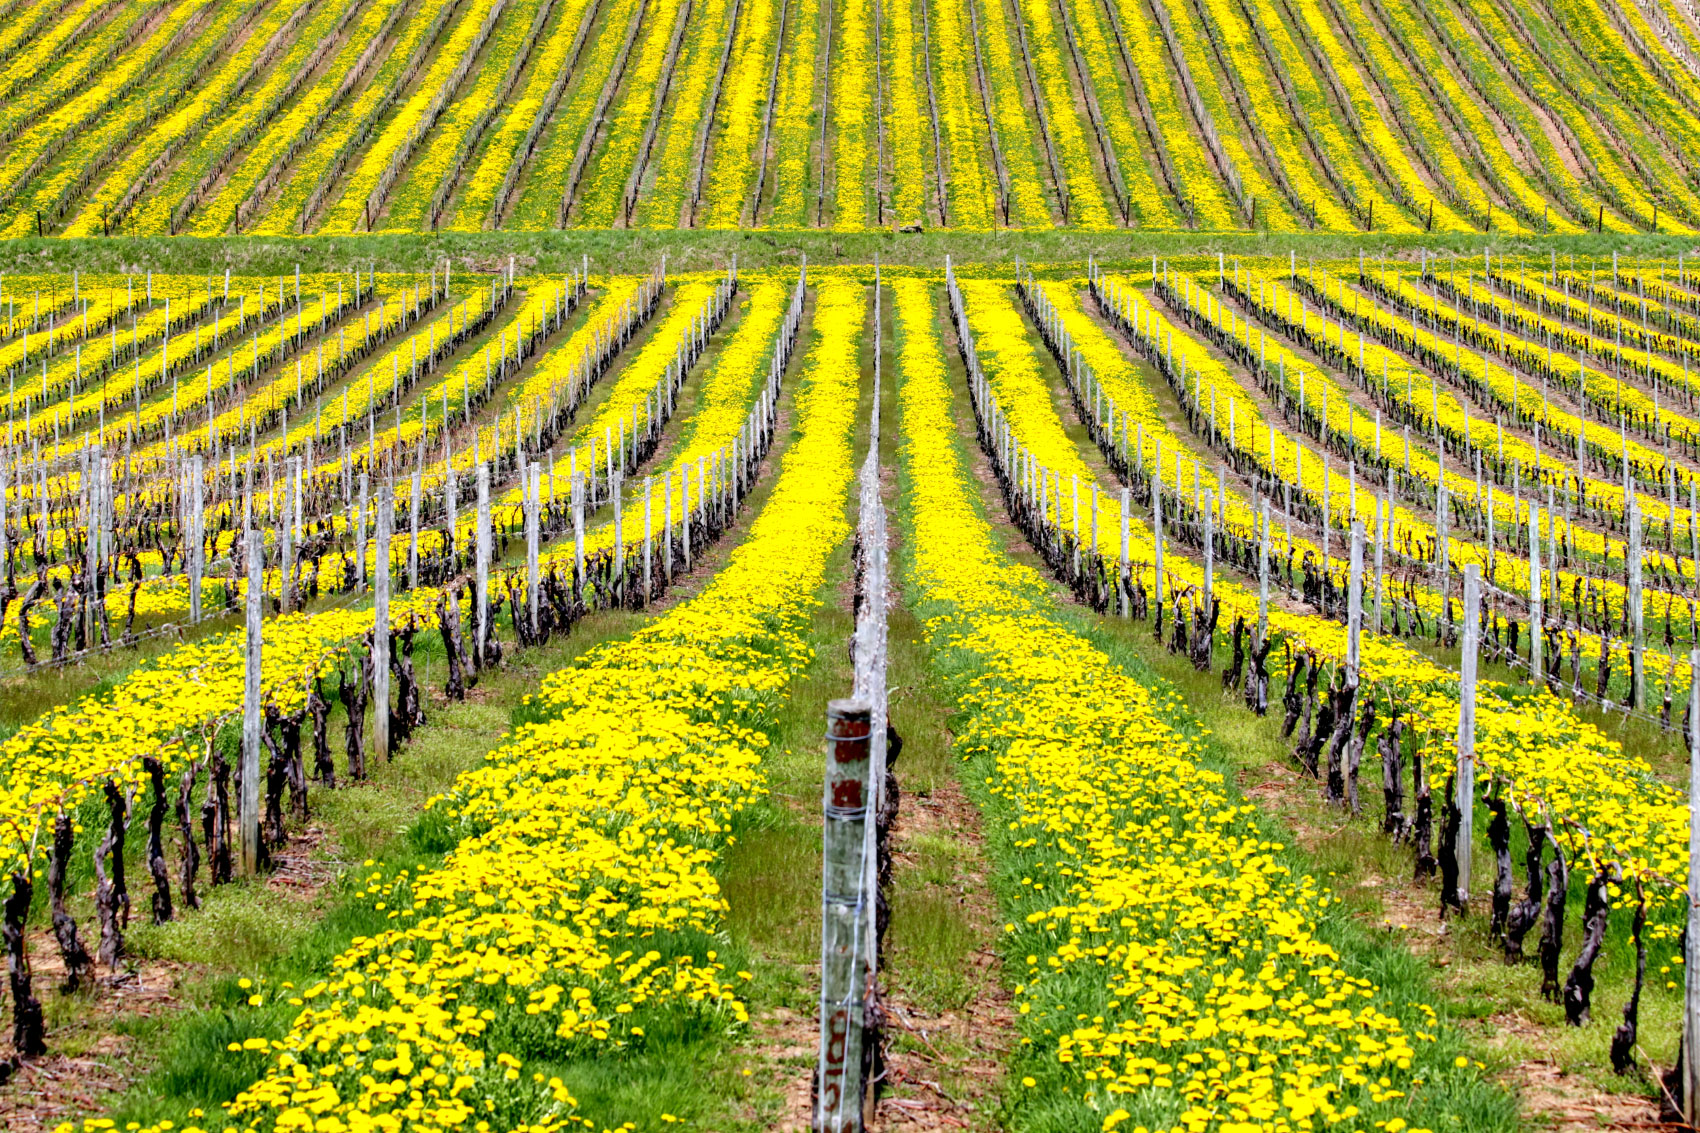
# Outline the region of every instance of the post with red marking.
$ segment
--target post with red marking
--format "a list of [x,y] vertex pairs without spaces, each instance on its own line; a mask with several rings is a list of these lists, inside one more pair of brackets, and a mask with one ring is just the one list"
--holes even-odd
[[863,1040],[866,958],[858,954],[864,935],[859,931],[860,919],[874,911],[862,907],[870,758],[871,706],[861,699],[840,699],[829,702],[827,716],[823,846],[823,926],[819,1056],[812,1128],[815,1133],[859,1133],[863,1126]]

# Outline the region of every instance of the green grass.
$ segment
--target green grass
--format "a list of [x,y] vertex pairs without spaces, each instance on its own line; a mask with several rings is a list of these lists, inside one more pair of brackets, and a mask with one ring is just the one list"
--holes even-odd
[[[1455,1058],[1481,1060],[1480,1043],[1460,1024],[1469,1014],[1427,964],[1393,934],[1372,930],[1344,911],[1320,920],[1317,935],[1337,950],[1346,969],[1379,985],[1378,1006],[1402,1019],[1407,1029],[1434,1030],[1415,1005],[1433,1004],[1442,1016],[1436,1042],[1419,1044],[1416,1067],[1429,1082],[1426,1090],[1408,1099],[1408,1121],[1436,1129],[1516,1129],[1518,1117],[1515,1099],[1476,1066],[1454,1067]],[[1170,724],[1194,741],[1204,766],[1220,771],[1230,783],[1241,782],[1241,772],[1277,761],[1285,750],[1274,719],[1257,720],[1221,694],[1219,676],[1199,673],[1152,642],[1149,623],[1127,623],[1099,617],[1072,604],[1061,587],[1053,586],[1055,620],[1089,640],[1153,694]],[[1038,1133],[1094,1126],[1101,1117],[1062,1089],[1072,1080],[1049,1053],[1049,1041],[1028,1029],[1031,1044],[1019,1046],[1011,1064],[1002,1117],[1005,1127]],[[1010,803],[987,792],[984,778],[993,771],[989,756],[980,755],[963,766],[963,785],[985,814],[994,891],[1005,910],[1018,909],[1025,895],[1020,880],[1041,868],[1034,856],[1044,849],[1015,845],[1003,825]],[[1264,806],[1256,816],[1266,838],[1289,847],[1280,854],[1296,873],[1313,873],[1339,888],[1339,876],[1356,865],[1349,852],[1313,854],[1299,848],[1287,815]],[[1000,534],[1011,557],[1049,576],[1012,526],[1001,521],[1000,504],[983,484],[976,506]],[[1044,951],[1017,917],[1015,931],[998,937],[1007,979],[1016,980],[1026,953]],[[950,357],[961,453],[971,453],[976,442],[957,358]],[[1075,982],[1050,988],[1091,1017],[1102,990],[1088,973]],[[935,671],[948,690],[970,675],[947,648],[934,653]],[[933,611],[909,583],[910,606],[919,618]],[[1039,1085],[1032,1090],[1012,1083],[1030,1075]],[[1130,1125],[1159,1116],[1136,1111]],[[905,497],[903,530],[910,531]],[[1165,693],[1171,688],[1180,695],[1172,703]]]
[[[1396,937],[1437,930],[1438,882],[1415,883],[1412,851],[1381,834],[1380,762],[1373,747],[1366,749],[1360,791],[1363,813],[1351,818],[1320,801],[1320,785],[1299,775],[1290,744],[1279,736],[1279,680],[1272,690],[1272,716],[1260,720],[1245,710],[1241,699],[1221,693],[1219,674],[1230,658],[1229,625],[1218,632],[1212,673],[1201,674],[1153,643],[1150,624],[1095,617],[1085,623],[1092,639],[1108,651],[1141,659],[1177,688],[1215,738],[1243,788],[1273,787],[1261,801],[1295,829],[1318,871],[1344,896],[1355,919],[1374,934]],[[1549,1057],[1602,1092],[1656,1096],[1657,1084],[1644,1070],[1623,1078],[1610,1069],[1609,1044],[1633,985],[1634,956],[1629,937],[1632,894],[1626,893],[1614,907],[1603,954],[1596,964],[1592,1021],[1581,1029],[1567,1026],[1562,1008],[1539,997],[1540,973],[1533,961],[1538,928],[1524,941],[1529,964],[1509,968],[1487,934],[1489,901],[1496,866],[1484,837],[1490,813],[1478,802],[1474,818],[1477,840],[1471,851],[1476,914],[1424,948],[1423,960],[1451,1014],[1469,1028],[1498,1071],[1507,1073],[1524,1061]],[[1648,977],[1640,1009],[1639,1043],[1660,1070],[1674,1062],[1679,1029],[1679,991],[1664,987],[1666,980],[1681,981],[1680,956],[1672,941],[1656,941],[1648,932]],[[1665,731],[1655,723],[1583,706],[1575,714],[1651,765],[1655,773],[1671,782],[1685,783],[1689,759],[1679,731]],[[1573,868],[1559,969],[1560,982],[1567,976],[1580,944],[1584,878]],[[1060,392],[1055,405],[1082,458],[1107,482],[1114,482],[1086,431]],[[1139,368],[1179,436],[1188,436],[1168,388],[1143,363]],[[1456,672],[1460,652],[1419,636],[1400,639],[1413,649]],[[1515,894],[1524,892],[1525,830],[1513,811],[1511,819]],[[1527,689],[1525,677],[1507,666],[1483,661],[1482,677]],[[1427,913],[1426,922],[1415,921],[1411,907]],[[1045,574],[1045,566],[1032,556],[1028,563]],[[1436,800],[1435,839],[1441,820]]]
[[[502,740],[512,722],[511,708],[538,680],[594,646],[630,632],[643,618],[627,611],[593,614],[569,635],[555,638],[548,646],[514,655],[500,672],[486,672],[473,696],[461,704],[433,703],[428,724],[392,761],[372,761],[368,783],[310,794],[315,821],[328,835],[318,857],[331,879],[309,898],[286,895],[248,878],[212,889],[202,874],[203,908],[162,926],[134,926],[127,942],[139,958],[190,965],[176,994],[184,1010],[144,1016],[119,1014],[110,1021],[111,1030],[132,1039],[123,1056],[142,1073],[135,1085],[112,1102],[108,1116],[120,1121],[187,1120],[192,1108],[215,1113],[219,1104],[252,1083],[264,1062],[259,1054],[227,1051],[226,1045],[252,1036],[281,1036],[298,1010],[273,992],[314,979],[355,936],[381,931],[390,923],[368,900],[357,897],[363,862],[372,861],[387,874],[430,867],[441,856],[420,846],[418,815],[425,802]],[[37,987],[50,1011],[49,1045],[59,1029],[93,1019],[97,1003]],[[260,1006],[247,1003],[256,988],[265,995]]]
[[[1599,1091],[1653,1097],[1658,1087],[1644,1069],[1624,1078],[1612,1073],[1608,1049],[1633,983],[1634,955],[1629,938],[1632,894],[1625,894],[1614,908],[1603,954],[1595,967],[1592,1021],[1582,1028],[1567,1027],[1562,1007],[1542,1000],[1535,957],[1538,928],[1524,941],[1528,963],[1510,968],[1486,933],[1495,865],[1484,836],[1490,816],[1482,804],[1476,806],[1472,867],[1475,914],[1432,941],[1418,934],[1438,932],[1438,881],[1415,883],[1412,851],[1381,834],[1380,762],[1373,747],[1366,749],[1360,784],[1362,814],[1352,817],[1322,803],[1319,784],[1300,774],[1290,744],[1279,735],[1279,681],[1272,690],[1272,715],[1260,720],[1244,709],[1242,699],[1222,694],[1219,674],[1230,658],[1229,625],[1218,632],[1212,672],[1200,674],[1186,661],[1153,644],[1150,623],[1091,617],[1082,620],[1085,633],[1109,653],[1145,664],[1177,688],[1215,740],[1219,754],[1244,789],[1259,789],[1259,802],[1295,831],[1318,873],[1342,895],[1356,924],[1377,939],[1408,938],[1422,949],[1419,963],[1428,973],[1441,1009],[1470,1033],[1480,1055],[1511,1081],[1522,1063],[1549,1058]],[[1681,981],[1680,957],[1672,941],[1654,941],[1649,931],[1647,981],[1640,1009],[1639,1044],[1660,1070],[1674,1062],[1679,1025],[1679,991],[1665,988],[1666,980]],[[1581,707],[1576,715],[1649,762],[1657,775],[1681,782],[1689,761],[1679,734],[1643,720]],[[1584,878],[1573,868],[1559,969],[1560,982],[1567,976],[1580,944]],[[1057,410],[1080,455],[1107,482],[1114,482],[1085,430],[1059,393]],[[1415,636],[1404,643],[1455,671],[1459,664],[1459,651]],[[1511,813],[1514,893],[1523,893],[1524,828]],[[1483,663],[1482,677],[1526,688],[1524,679],[1504,665]],[[1150,381],[1160,406],[1172,410],[1172,394],[1162,381]],[[1046,567],[1022,545],[1022,556],[1044,575]],[[1185,422],[1170,412],[1170,423],[1186,436]],[[1436,800],[1435,837],[1438,842],[1440,817]]]
[[[179,632],[155,635],[128,647],[115,642],[110,649],[91,651],[75,664],[45,665],[29,672],[17,656],[7,657],[0,665],[10,675],[0,676],[0,742],[10,737],[22,727],[54,709],[66,706],[84,697],[109,691],[138,669],[177,648],[182,642],[199,640],[239,627],[239,617],[220,615],[208,602],[207,616],[198,626],[183,625]],[[47,649],[38,647],[38,657],[45,659],[50,655]]]
[[983,268],[1009,273],[1016,257],[1037,264],[1065,262],[1078,266],[1091,256],[1107,267],[1149,268],[1150,256],[1284,255],[1290,250],[1318,258],[1355,256],[1358,251],[1416,254],[1416,249],[1476,256],[1485,248],[1505,255],[1590,255],[1669,256],[1689,250],[1692,242],[1673,235],[1581,235],[1515,238],[1499,234],[1445,233],[1408,235],[1329,233],[1095,233],[1061,230],[897,233],[881,231],[842,233],[814,230],[638,230],[508,231],[289,237],[197,237],[23,238],[0,242],[0,271],[121,271],[139,266],[161,271],[200,273],[228,268],[237,273],[275,274],[300,264],[304,272],[376,267],[378,271],[427,270],[449,258],[462,270],[496,271],[513,255],[520,270],[574,270],[587,255],[594,271],[647,272],[666,254],[670,272],[724,270],[734,256],[742,268],[793,267],[803,255],[814,265],[856,265],[869,270],[876,257],[885,265],[940,270],[947,254],[968,273]]

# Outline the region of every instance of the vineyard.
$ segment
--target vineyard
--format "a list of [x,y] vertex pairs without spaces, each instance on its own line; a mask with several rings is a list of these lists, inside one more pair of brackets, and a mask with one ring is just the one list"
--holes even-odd
[[1700,1129],[1700,618],[1700,11],[1691,0],[903,0],[0,0],[0,1126],[13,1133],[803,1133],[1242,1133]]
[[454,0],[418,5],[386,0],[7,0],[0,17],[0,231],[9,236],[300,234],[557,229],[1117,230],[1547,233],[1692,233],[1700,224],[1700,20],[1689,0],[1495,0],[1485,5],[1387,0],[874,0],[873,4],[809,0]]
[[[18,1128],[293,1129],[782,1125],[798,1089],[846,1127],[866,1068],[882,1122],[930,1105],[975,1128],[1515,1128],[1540,1064],[1584,1103],[1651,1121],[1682,1108],[1690,790],[1700,550],[1700,276],[1673,259],[1418,251],[1328,259],[1210,255],[1064,266],[788,267],[607,275],[581,259],[559,274],[438,263],[423,271],[5,274],[0,359],[8,370],[0,646],[9,1052],[0,1103]],[[775,1042],[812,1048],[816,994],[827,1044],[816,1088]],[[826,830],[812,818],[828,724]]]

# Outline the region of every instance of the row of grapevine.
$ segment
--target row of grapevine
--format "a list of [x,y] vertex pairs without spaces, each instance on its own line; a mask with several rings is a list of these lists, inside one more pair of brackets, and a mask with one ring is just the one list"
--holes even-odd
[[130,15],[76,4],[39,12],[9,50],[66,58],[11,79],[0,130],[11,150],[0,166],[0,218],[9,234],[417,231],[440,227],[773,226],[841,229],[1043,227],[1512,232],[1689,231],[1700,221],[1700,170],[1692,167],[1700,81],[1682,60],[1675,0],[1516,0],[1488,8],[1378,0],[1361,7],[1324,0],[926,0],[861,7],[810,0],[450,4],[413,12],[391,0],[334,4],[183,4]]

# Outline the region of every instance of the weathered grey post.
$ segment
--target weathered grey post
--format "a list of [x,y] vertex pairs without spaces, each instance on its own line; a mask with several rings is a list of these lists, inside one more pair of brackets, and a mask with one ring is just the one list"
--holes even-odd
[[1263,648],[1263,640],[1270,630],[1270,502],[1263,500],[1263,538],[1258,539],[1258,638],[1255,648]]
[[198,623],[202,617],[202,580],[204,568],[204,527],[203,472],[202,457],[198,455],[191,459],[190,509],[191,513],[187,533],[190,537],[189,554],[190,588],[190,623]]
[[444,487],[446,518],[446,530],[448,534],[448,551],[451,559],[450,572],[454,573],[457,544],[457,481],[453,466],[448,437],[445,433],[444,480]]
[[1689,738],[1690,760],[1689,787],[1689,858],[1687,878],[1688,907],[1686,924],[1687,960],[1685,967],[1685,997],[1682,1033],[1683,1067],[1683,1105],[1687,1124],[1693,1127],[1700,1119],[1700,964],[1695,958],[1700,955],[1700,648],[1690,650]]
[[[1204,495],[1204,579],[1203,596],[1205,616],[1207,623],[1213,607],[1214,527],[1214,492],[1207,489]],[[1206,653],[1207,662],[1210,656]]]
[[1161,481],[1160,477],[1152,479],[1152,499],[1154,542],[1154,601],[1160,604],[1163,600],[1164,543],[1161,495]]
[[104,465],[102,446],[97,445],[91,450],[84,446],[83,455],[85,544],[84,585],[87,597],[83,604],[83,616],[85,639],[92,645],[96,642],[98,630],[97,581],[100,553],[100,537],[102,525],[99,518],[102,481],[100,472]]
[[541,468],[539,462],[531,462],[525,478],[525,507],[527,574],[527,606],[531,633],[535,636],[539,629],[538,601],[540,588],[539,565],[539,519],[541,487]]
[[1129,544],[1130,528],[1129,523],[1130,489],[1123,487],[1120,492],[1120,542],[1119,577],[1118,591],[1120,595],[1121,615],[1125,618],[1131,617],[1131,604],[1129,568]]
[[644,543],[642,572],[643,604],[647,609],[652,592],[652,477],[646,474],[644,480]]
[[1531,681],[1538,684],[1542,679],[1543,672],[1542,659],[1542,610],[1543,588],[1541,577],[1539,526],[1539,507],[1531,499],[1528,512],[1529,548],[1529,564],[1530,650]]
[[[681,499],[682,519],[681,534],[683,569],[688,574],[692,569],[691,524],[691,499],[689,487],[690,477],[690,467],[688,462],[681,468]],[[702,478],[699,470],[698,483],[699,500],[702,489]]]
[[[7,515],[6,486],[10,477],[8,473],[0,473],[0,564],[10,560],[10,540],[7,528]],[[19,499],[23,499],[22,481],[24,472],[20,469]],[[11,429],[9,425],[8,436],[10,437]],[[80,346],[78,356],[80,365]]]
[[365,563],[366,555],[366,539],[369,484],[369,474],[363,471],[359,477],[359,498],[356,516],[355,549],[356,590],[364,590],[366,583]]
[[1080,522],[1079,489],[1078,475],[1074,473],[1071,477],[1072,507],[1072,532],[1073,544],[1071,570],[1071,577],[1077,581],[1080,575]]
[[477,469],[477,514],[475,536],[475,594],[476,612],[474,633],[479,665],[485,657],[489,631],[488,620],[488,582],[491,547],[489,488],[490,470],[487,464],[480,462]]
[[611,500],[613,507],[613,557],[613,592],[619,602],[624,604],[627,597],[624,578],[625,550],[623,535],[623,500],[625,472],[616,470],[611,486]]
[[387,483],[380,487],[377,500],[373,634],[372,651],[373,677],[374,744],[375,753],[386,759],[391,757],[389,721],[389,696],[390,680],[389,661],[390,551],[393,510],[392,487]]
[[1348,687],[1356,688],[1359,681],[1363,608],[1364,529],[1361,521],[1352,521],[1350,536],[1346,674]]
[[1448,497],[1443,476],[1437,480],[1436,493],[1436,522],[1435,526],[1436,554],[1435,564],[1436,578],[1435,588],[1439,593],[1442,604],[1439,616],[1443,623],[1449,622],[1450,573],[1449,554],[1450,545],[1449,534],[1449,508],[1447,502]]
[[262,615],[263,581],[262,539],[258,529],[250,529],[247,534],[246,555],[247,574],[243,742],[238,807],[239,848],[242,873],[251,875],[256,871],[259,857],[259,804],[262,692]]
[[1626,600],[1629,604],[1632,636],[1630,654],[1632,709],[1639,711],[1645,706],[1644,621],[1644,609],[1642,586],[1642,516],[1636,498],[1629,496],[1629,541],[1627,559],[1628,582]]
[[1689,496],[1691,559],[1696,563],[1695,592],[1700,595],[1700,478],[1691,478],[1689,484]]
[[574,535],[575,561],[575,578],[581,597],[586,586],[583,522],[584,502],[586,491],[586,483],[582,476],[575,475],[572,494],[572,519]]
[[1376,502],[1376,528],[1374,560],[1374,625],[1373,632],[1377,635],[1381,635],[1383,623],[1383,602],[1384,582],[1383,578],[1384,552],[1387,529],[1387,518],[1391,510],[1390,501],[1384,496],[1379,496]]
[[863,1104],[862,1059],[866,963],[859,953],[858,919],[863,905],[864,852],[870,760],[871,706],[863,700],[834,700],[828,703],[826,774],[823,795],[823,918],[818,1089],[812,1125],[816,1133],[855,1133],[861,1129]]
[[291,473],[291,467],[285,466],[285,496],[283,512],[277,525],[280,550],[279,566],[280,570],[280,609],[287,613],[293,609],[293,591],[294,543],[293,507],[290,496],[296,482]]
[[418,573],[419,555],[419,525],[422,485],[421,473],[416,470],[411,477],[410,521],[408,564],[409,590],[417,589],[419,585]]
[[1474,757],[1476,721],[1477,658],[1479,639],[1480,573],[1476,563],[1465,568],[1464,589],[1464,616],[1460,668],[1460,716],[1457,743],[1456,803],[1461,814],[1456,847],[1458,867],[1458,896],[1461,905],[1467,909],[1471,874],[1471,853],[1473,841]]

